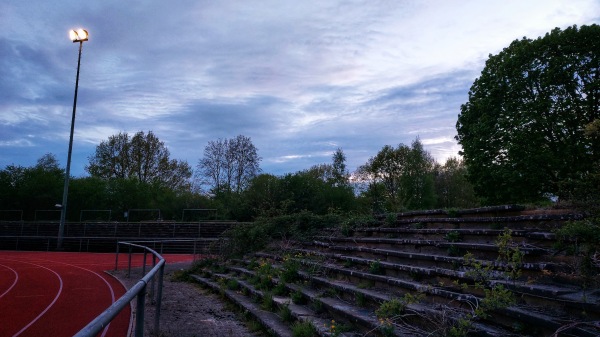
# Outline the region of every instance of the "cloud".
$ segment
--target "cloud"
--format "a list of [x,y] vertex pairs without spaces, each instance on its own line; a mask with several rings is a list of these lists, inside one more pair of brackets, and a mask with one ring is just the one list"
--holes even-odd
[[468,98],[468,91],[490,53],[497,53],[511,42],[524,36],[535,38],[554,28],[599,22],[600,3],[594,0],[494,1],[324,1],[285,2],[270,0],[258,2],[181,0],[176,3],[147,0],[86,2],[33,0],[27,3],[11,1],[0,5],[0,166],[10,163],[31,163],[47,152],[55,153],[59,159],[66,158],[78,48],[67,39],[67,30],[80,26],[89,30],[91,39],[83,45],[72,171],[79,175],[98,143],[119,132],[153,131],[168,147],[174,158],[186,160],[194,167],[208,141],[242,134],[250,137],[259,150],[265,172],[280,174],[306,169],[315,164],[329,162],[334,151],[340,146],[346,154],[350,170],[364,163],[385,145],[410,144],[417,136],[439,161],[458,153],[454,127],[461,106]]

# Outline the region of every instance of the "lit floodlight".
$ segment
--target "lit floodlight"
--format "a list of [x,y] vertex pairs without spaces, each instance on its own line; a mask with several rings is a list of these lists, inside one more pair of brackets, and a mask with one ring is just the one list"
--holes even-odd
[[68,153],[63,192],[63,199],[61,204],[56,204],[56,207],[60,206],[61,215],[57,238],[57,250],[61,250],[63,249],[62,245],[64,236],[64,230],[65,226],[68,196],[68,191],[70,176],[70,168],[72,152],[73,139],[76,110],[79,76],[80,72],[81,58],[83,42],[88,40],[88,32],[83,29],[79,29],[75,30],[70,30],[69,35],[72,42],[79,42],[79,50],[75,86],[75,90],[71,123],[69,143]]
[[77,29],[79,30],[70,30],[69,34],[70,38],[74,43],[76,42],[80,42],[87,41],[88,39],[88,34],[87,30],[81,29]]

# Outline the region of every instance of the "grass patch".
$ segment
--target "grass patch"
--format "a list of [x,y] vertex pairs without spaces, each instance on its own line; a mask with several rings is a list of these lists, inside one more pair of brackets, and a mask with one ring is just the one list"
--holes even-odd
[[297,322],[292,325],[292,336],[295,337],[311,337],[318,336],[318,334],[317,330],[310,321],[304,321],[302,322]]

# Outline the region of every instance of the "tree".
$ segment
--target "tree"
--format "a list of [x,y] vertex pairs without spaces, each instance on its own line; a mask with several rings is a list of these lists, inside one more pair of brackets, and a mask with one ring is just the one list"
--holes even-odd
[[437,200],[436,207],[443,208],[468,208],[478,206],[478,201],[475,195],[472,184],[469,183],[466,177],[467,173],[467,169],[462,160],[452,157],[450,157],[443,166],[438,164],[434,167],[435,185]]
[[418,136],[411,145],[407,158],[403,174],[401,178],[401,193],[404,204],[409,209],[428,209],[434,207],[436,199],[434,185],[433,170],[435,162],[430,153],[425,150]]
[[398,210],[402,207],[400,197],[400,181],[406,161],[408,155],[409,149],[406,145],[400,144],[396,149],[389,145],[385,145],[377,154],[374,158],[372,156],[366,164],[358,168],[358,175],[361,180],[368,182],[370,189],[375,189],[381,191],[376,185],[382,185],[385,192],[386,208],[390,210]]
[[96,147],[96,151],[94,156],[89,157],[89,164],[86,169],[91,176],[106,179],[133,179],[142,183],[157,183],[174,190],[190,189],[189,179],[193,174],[188,162],[171,159],[169,151],[161,141],[150,131],[146,135],[142,130],[130,138],[127,133],[121,133],[109,137],[108,141],[104,141]]
[[332,159],[332,182],[337,186],[347,186],[349,182],[349,173],[346,167],[346,157],[342,149],[338,148],[334,153]]
[[563,31],[557,28],[536,40],[524,39],[515,41],[497,55],[490,55],[480,76],[471,87],[468,102],[463,105],[456,125],[458,134],[456,138],[463,148],[462,152],[468,171],[468,175],[478,194],[483,197],[485,203],[534,201],[548,195],[556,194],[560,182],[579,178],[591,170],[600,156],[600,143],[584,136],[584,127],[600,116],[600,25],[578,27],[572,26]]
[[37,160],[36,166],[30,167],[26,167],[10,165],[0,172],[0,208],[5,209],[18,209],[23,210],[25,218],[33,218],[34,210],[44,210],[55,209],[55,206],[61,199],[64,181],[64,170],[60,168],[58,162],[53,154],[46,154]]
[[375,156],[370,158],[366,164],[358,168],[357,175],[360,180],[370,185],[365,194],[372,199],[374,211],[398,211],[402,209],[421,209],[428,208],[434,205],[435,201],[433,178],[433,169],[434,161],[432,157],[423,147],[420,141],[417,137],[410,147],[400,143],[396,149],[387,144]]
[[210,141],[204,150],[204,157],[200,159],[197,166],[198,170],[197,178],[202,185],[207,185],[212,192],[216,194],[221,193],[235,193],[239,194],[247,188],[251,180],[261,172],[259,165],[261,159],[258,155],[258,150],[253,144],[250,138],[239,134],[237,137],[230,140],[226,139],[219,139],[215,141]]

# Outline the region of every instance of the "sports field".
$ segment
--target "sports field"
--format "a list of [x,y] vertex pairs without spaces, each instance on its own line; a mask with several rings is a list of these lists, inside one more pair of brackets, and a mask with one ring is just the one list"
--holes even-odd
[[[115,270],[115,253],[24,252],[10,251],[0,251],[0,337],[9,336],[52,336],[56,337],[71,336],[77,332],[125,293],[126,289],[118,280],[104,271]],[[116,317],[111,324],[104,329],[101,336],[123,337],[127,335],[131,328],[131,309],[127,308]],[[193,259],[193,255],[170,255],[165,256],[167,263],[174,262],[189,261]],[[132,259],[132,267],[142,267],[143,254],[135,254]],[[119,269],[127,268],[128,254],[119,254]],[[142,275],[132,275],[139,279]],[[146,264],[151,264],[151,257]]]

